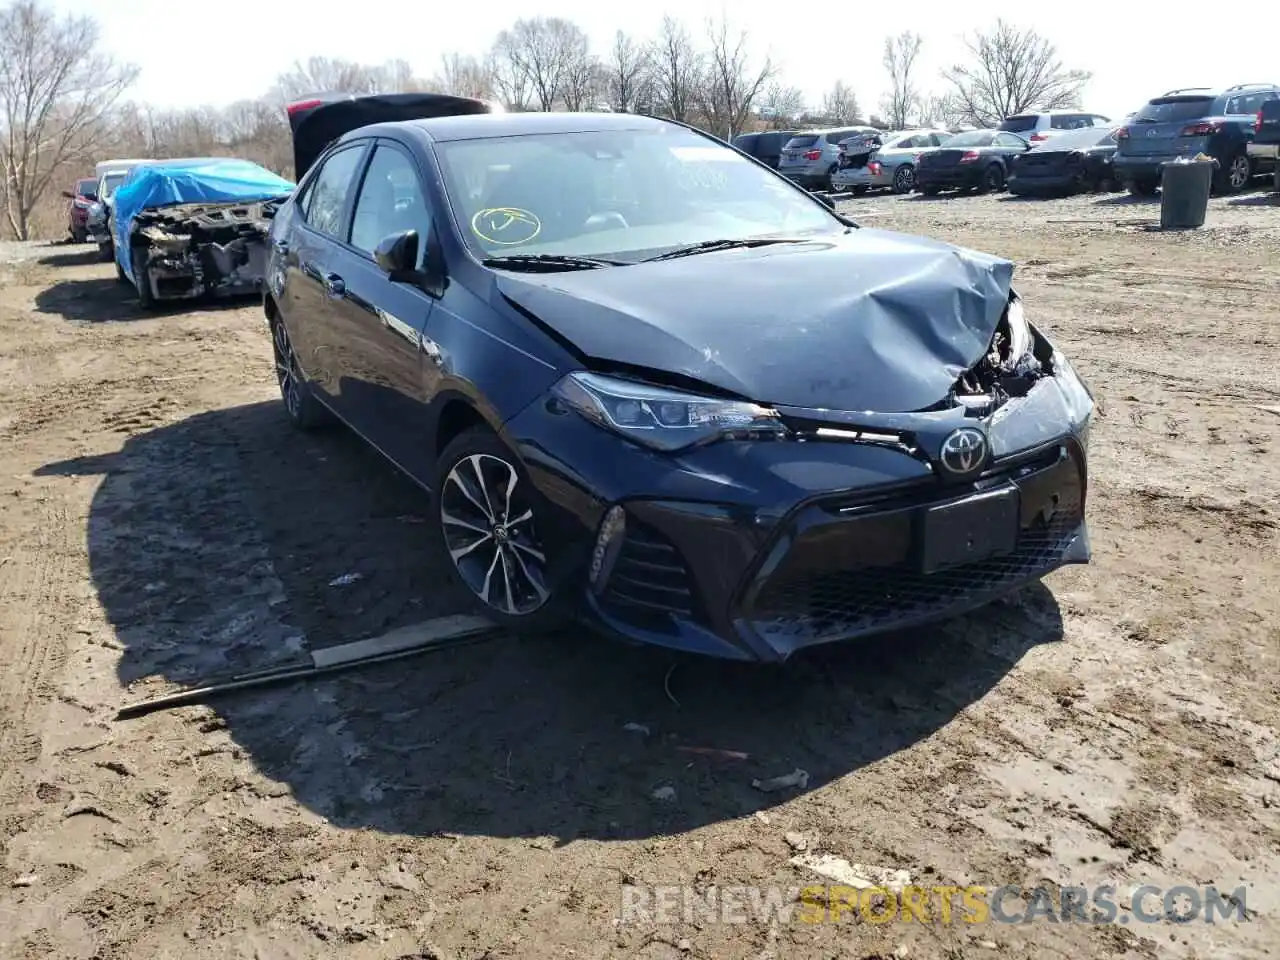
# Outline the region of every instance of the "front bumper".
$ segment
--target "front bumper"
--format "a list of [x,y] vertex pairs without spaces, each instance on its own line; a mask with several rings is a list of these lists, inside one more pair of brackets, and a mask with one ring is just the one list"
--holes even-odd
[[[642,450],[553,405],[535,404],[506,425],[537,487],[563,517],[558,535],[585,559],[609,507],[623,506],[627,528],[615,561],[606,565],[593,589],[582,574],[585,616],[608,631],[632,640],[730,659],[775,662],[813,645],[862,637],[950,617],[998,598],[1067,564],[1089,562],[1090,550],[1084,512],[1088,473],[1079,402],[1062,381],[1070,372],[1043,379],[1024,397],[1006,402],[987,428],[995,458],[975,481],[943,482],[927,460],[890,447],[854,442],[819,440],[713,444],[672,458]],[[922,525],[927,511],[1004,491],[1017,505],[1017,541],[993,555],[924,573],[922,563]],[[936,429],[951,430],[957,422],[937,420]]]

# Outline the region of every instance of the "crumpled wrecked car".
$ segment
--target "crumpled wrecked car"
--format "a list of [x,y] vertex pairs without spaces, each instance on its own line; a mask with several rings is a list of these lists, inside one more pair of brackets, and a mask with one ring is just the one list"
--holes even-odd
[[261,292],[267,259],[266,238],[275,209],[292,191],[295,184],[249,161],[225,158],[200,158],[149,163],[135,167],[114,194],[110,217],[118,279],[135,286],[142,307],[147,310],[160,302]]
[[862,227],[742,153],[680,123],[624,114],[544,113],[396,118],[350,109],[346,131],[330,123],[323,142],[295,143],[305,175],[274,218],[265,308],[285,412],[300,429],[341,420],[431,492],[438,558],[488,617],[516,631],[548,631],[579,617],[623,638],[734,659],[778,662],[807,647],[922,624],[977,607],[1091,555],[1085,518],[1092,394],[1060,350],[1031,321],[1035,309],[1014,292],[1010,261],[922,237]]

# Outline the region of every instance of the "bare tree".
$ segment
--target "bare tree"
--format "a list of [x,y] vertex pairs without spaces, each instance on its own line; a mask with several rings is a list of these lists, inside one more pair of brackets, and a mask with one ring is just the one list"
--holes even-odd
[[703,74],[703,58],[693,45],[684,26],[670,17],[664,17],[658,35],[652,47],[651,56],[653,67],[654,98],[657,109],[666,116],[681,122],[689,122],[693,119]]
[[857,98],[853,90],[841,80],[837,80],[829,91],[825,95],[819,111],[827,120],[839,123],[852,123],[861,119],[861,113]]
[[99,28],[92,18],[68,16],[60,19],[36,0],[18,0],[0,14],[0,165],[3,173],[5,212],[9,227],[17,239],[28,239],[31,213],[56,173],[68,162],[87,160],[110,135],[108,112],[137,75],[136,67],[116,63],[111,57],[97,52]]
[[782,129],[793,125],[805,109],[805,99],[803,91],[797,87],[785,85],[776,81],[769,84],[764,91],[759,101],[758,114],[770,129]]
[[493,99],[496,93],[494,78],[488,64],[484,63],[472,56],[451,53],[442,57],[441,72],[433,84],[441,92],[453,95],[483,99]]
[[732,139],[745,125],[753,104],[775,71],[771,62],[767,57],[758,69],[751,65],[747,47],[747,34],[743,31],[732,35],[726,20],[708,23],[709,48],[700,89],[701,106],[712,132],[726,140]]
[[573,65],[587,56],[587,40],[582,30],[570,21],[554,17],[536,17],[517,20],[510,30],[502,31],[498,36],[494,49],[495,54],[509,61],[514,73],[522,75],[542,111],[550,111],[563,96],[567,76]]
[[926,95],[921,97],[917,115],[918,121],[922,126],[931,127],[937,127],[949,129],[963,124],[952,96],[947,93]]
[[648,102],[651,96],[652,79],[650,73],[651,62],[648,50],[620,29],[616,34],[604,67],[604,75],[607,100],[611,109],[617,112],[635,112],[639,106]]
[[922,43],[921,36],[908,30],[898,35],[886,37],[882,62],[890,81],[890,90],[882,102],[882,108],[886,114],[886,120],[892,129],[905,129],[913,116],[917,113],[920,105],[920,94],[914,83],[914,69]]
[[1030,110],[1049,110],[1079,106],[1081,89],[1092,75],[1085,71],[1065,69],[1058,57],[1056,47],[1032,29],[1021,30],[999,19],[991,32],[978,34],[965,42],[973,61],[943,71],[943,76],[949,83],[958,113],[965,121],[981,127],[992,127],[1007,117]]
[[501,50],[500,43],[496,43],[484,64],[486,71],[492,80],[495,92],[507,109],[514,111],[525,111],[530,109],[531,97],[531,87],[528,76],[523,69]]
[[278,75],[275,85],[275,93],[284,103],[317,93],[340,92],[356,94],[369,94],[383,92],[383,79],[378,68],[339,58],[316,56],[303,61],[295,61],[290,69]]
[[598,59],[590,52],[586,36],[580,30],[577,38],[566,50],[566,63],[561,93],[561,98],[567,111],[595,110],[604,94],[604,69]]

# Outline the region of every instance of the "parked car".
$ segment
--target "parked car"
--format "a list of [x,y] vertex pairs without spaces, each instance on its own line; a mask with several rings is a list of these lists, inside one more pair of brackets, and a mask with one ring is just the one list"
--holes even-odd
[[113,197],[111,225],[118,279],[135,286],[142,309],[152,309],[158,302],[260,292],[267,258],[265,245],[269,222],[278,204],[292,192],[294,184],[247,160],[217,157],[160,161],[134,166]]
[[1248,146],[1254,137],[1256,117],[1265,102],[1280,96],[1280,85],[1256,83],[1234,85],[1223,90],[1212,88],[1190,88],[1173,90],[1151,100],[1135,114],[1131,121],[1117,129],[1118,148],[1114,163],[1132,193],[1143,196],[1154,194],[1160,183],[1161,164],[1181,158],[1205,154],[1219,162],[1212,188],[1218,195],[1239,192],[1255,174],[1273,170],[1275,158],[1249,155]]
[[1118,145],[1111,129],[1089,127],[1067,132],[1034,146],[1026,152],[1010,158],[1008,188],[1012,194],[1027,195],[1069,194],[1094,191],[1105,187],[1116,190],[1124,189],[1111,163]]
[[1265,100],[1261,105],[1255,120],[1255,137],[1248,143],[1248,153],[1257,168],[1264,167],[1269,163],[1272,169],[1274,188],[1280,192],[1280,98],[1271,97]]
[[1013,115],[998,123],[997,129],[1016,134],[1034,144],[1042,142],[1066,132],[1084,128],[1104,127],[1109,128],[1114,126],[1108,117],[1095,113],[1075,111],[1046,111]]
[[861,134],[841,142],[838,146],[840,157],[837,170],[832,176],[832,188],[836,191],[851,190],[857,194],[873,187],[892,187],[895,193],[909,193],[914,186],[916,158],[922,150],[938,146],[952,136],[947,131],[930,129],[912,129],[881,134]]
[[985,603],[1064,564],[1088,562],[1086,454],[1093,399],[1067,360],[1028,319],[1030,309],[1011,288],[1012,263],[933,240],[856,226],[816,198],[708,135],[659,118],[623,114],[531,113],[378,122],[390,112],[376,107],[335,120],[317,107],[319,138],[294,146],[303,155],[337,134],[272,220],[267,314],[285,413],[301,429],[339,419],[432,493],[433,541],[441,562],[491,619],[517,631],[549,630],[580,616],[629,639],[741,660],[780,661],[804,647],[940,619]]
[[785,144],[778,168],[779,172],[801,186],[809,189],[828,190],[832,188],[832,176],[837,168],[839,156],[838,143],[858,133],[876,133],[876,129],[869,126],[851,126],[843,128],[805,131],[796,135]]
[[771,131],[741,134],[733,139],[733,145],[749,155],[754,157],[774,169],[778,168],[783,148],[788,141],[796,135],[795,131]]
[[68,199],[68,233],[71,241],[75,243],[85,243],[88,236],[87,225],[89,208],[96,200],[97,181],[91,178],[77,180],[72,191],[62,191],[62,196]]
[[111,234],[110,215],[112,198],[117,189],[125,180],[131,167],[113,169],[109,168],[100,176],[97,188],[97,200],[89,209],[86,225],[90,240],[98,245],[101,259],[105,262],[114,260],[114,245]]
[[915,189],[927,196],[935,195],[945,189],[975,189],[981,192],[1000,191],[1005,187],[1010,160],[1030,149],[1030,143],[1016,134],[995,130],[976,130],[954,135],[937,148],[920,153],[917,160]]

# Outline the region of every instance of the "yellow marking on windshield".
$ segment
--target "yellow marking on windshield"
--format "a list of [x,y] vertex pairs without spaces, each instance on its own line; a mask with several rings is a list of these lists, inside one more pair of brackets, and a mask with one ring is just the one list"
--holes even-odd
[[474,233],[483,240],[496,245],[518,245],[530,242],[540,234],[542,224],[536,215],[526,209],[509,207],[481,209],[472,217],[471,226]]

